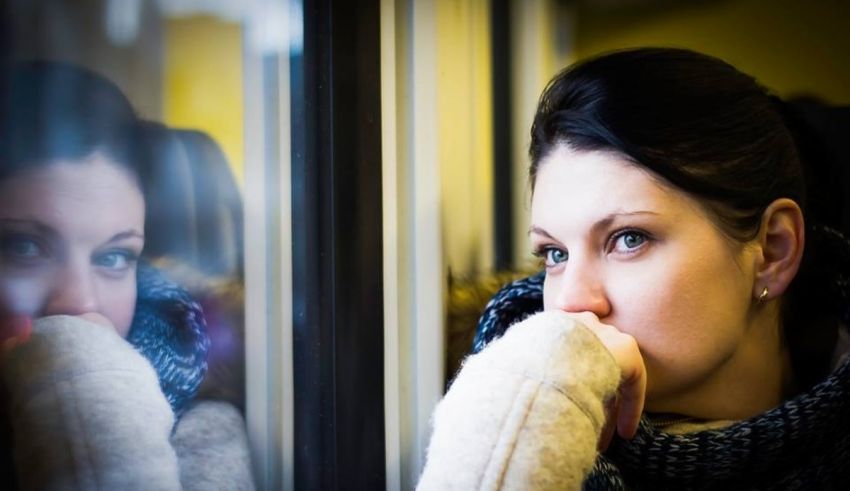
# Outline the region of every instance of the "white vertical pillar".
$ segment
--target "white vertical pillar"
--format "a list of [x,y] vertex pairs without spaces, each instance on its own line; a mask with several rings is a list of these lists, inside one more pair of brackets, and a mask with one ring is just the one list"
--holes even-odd
[[572,59],[572,42],[574,34],[574,17],[571,6],[565,6],[553,0],[512,0],[511,11],[515,21],[511,32],[512,42],[511,64],[512,68],[513,152],[514,254],[513,262],[516,267],[527,266],[532,257],[527,233],[529,225],[531,191],[528,178],[530,131],[539,98],[549,80]]
[[414,483],[424,463],[426,448],[431,433],[430,422],[431,412],[443,393],[444,381],[444,313],[445,277],[441,227],[440,164],[438,160],[437,65],[436,6],[434,1],[411,0],[412,20],[412,60],[408,60],[410,68],[410,85],[413,96],[411,111],[407,114],[411,142],[407,151],[412,177],[408,190],[408,199],[412,199],[412,270],[410,280],[413,299],[411,311],[415,359],[414,363],[416,395],[415,413],[416,435],[410,463]]
[[[274,56],[251,49],[252,43],[246,41],[243,59],[245,112],[245,174],[244,211],[246,378],[246,420],[256,483],[259,490],[292,490],[294,486],[294,438],[292,323],[291,159],[290,71],[288,46],[281,46]],[[288,20],[289,0],[282,0],[274,7],[283,9]],[[268,78],[277,82],[269,89]]]
[[413,489],[424,462],[426,446],[430,435],[430,414],[443,392],[445,273],[443,263],[437,130],[436,7],[432,0],[384,0],[382,4],[382,109],[384,174],[385,362],[387,441],[387,489]]
[[397,168],[399,164],[396,94],[396,17],[395,0],[381,0],[380,10],[381,66],[382,178],[383,267],[384,345],[384,381],[386,468],[386,487],[388,491],[401,490],[401,455],[402,451],[400,401],[400,351],[399,333],[401,322],[400,304],[399,221],[399,181]]

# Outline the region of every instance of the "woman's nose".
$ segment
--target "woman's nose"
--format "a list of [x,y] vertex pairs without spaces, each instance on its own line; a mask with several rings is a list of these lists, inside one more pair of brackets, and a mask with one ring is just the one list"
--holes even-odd
[[98,311],[97,297],[93,280],[87,267],[80,265],[69,264],[58,269],[52,283],[45,307],[43,315],[79,315]]
[[611,306],[605,290],[603,282],[598,272],[592,268],[574,264],[568,264],[566,271],[559,277],[556,287],[554,308],[570,313],[591,312],[601,319],[609,316],[611,312]]

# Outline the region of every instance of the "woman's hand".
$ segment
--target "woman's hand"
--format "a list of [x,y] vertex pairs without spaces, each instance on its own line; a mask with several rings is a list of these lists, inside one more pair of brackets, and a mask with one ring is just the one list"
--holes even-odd
[[621,378],[617,395],[606,404],[607,418],[599,443],[599,449],[603,450],[608,447],[615,431],[622,437],[628,439],[632,438],[636,432],[644,406],[647,377],[645,365],[636,340],[631,336],[620,331],[614,326],[601,323],[596,315],[590,312],[569,314],[594,333],[614,358],[621,371]]
[[115,327],[113,323],[107,318],[101,314],[96,312],[91,312],[77,315],[77,317],[102,326],[114,329]]
[[[0,315],[0,359],[6,354],[17,346],[29,340],[32,332],[33,319],[26,315]],[[75,316],[101,326],[114,329],[112,322],[100,313],[92,312]]]
[[32,321],[30,317],[23,315],[0,315],[0,358],[19,344],[29,339],[32,329]]

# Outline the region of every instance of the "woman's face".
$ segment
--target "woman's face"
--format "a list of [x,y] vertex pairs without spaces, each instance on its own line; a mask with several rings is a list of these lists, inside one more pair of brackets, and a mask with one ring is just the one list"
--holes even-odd
[[731,241],[721,232],[698,202],[615,154],[602,152],[576,152],[561,144],[540,162],[533,199],[530,238],[534,249],[546,258],[545,308],[576,312],[588,311],[636,339],[648,370],[647,408],[664,407],[664,401],[698,389],[713,378],[742,345],[750,325],[755,266],[753,247]]
[[92,314],[106,318],[122,336],[126,336],[131,326],[136,300],[136,263],[144,244],[144,201],[140,189],[127,172],[96,152],[83,162],[57,162],[16,175],[0,182],[0,313],[38,317],[63,314],[70,315]]

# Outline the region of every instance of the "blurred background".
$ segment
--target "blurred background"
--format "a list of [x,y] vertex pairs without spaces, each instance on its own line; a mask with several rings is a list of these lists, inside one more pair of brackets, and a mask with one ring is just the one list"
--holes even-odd
[[[833,106],[850,106],[850,3],[835,0],[364,0],[351,2],[291,0],[6,0],[3,4],[3,59],[55,59],[87,66],[117,82],[144,117],[205,136],[213,155],[191,165],[197,199],[168,201],[164,210],[216,210],[211,218],[186,219],[183,232],[166,229],[159,259],[179,263],[174,269],[186,284],[222,280],[238,287],[229,297],[239,308],[229,308],[247,355],[235,396],[245,408],[260,489],[335,489],[340,487],[412,489],[425,458],[430,412],[470,345],[477,317],[490,295],[507,280],[536,270],[526,239],[530,194],[526,176],[528,135],[538,96],[553,75],[576,60],[614,49],[651,45],[689,48],[725,59],[784,98],[809,97]],[[197,183],[212,179],[218,192],[203,196]],[[210,269],[211,257],[224,258],[221,267]],[[175,165],[174,180],[186,174]]]

